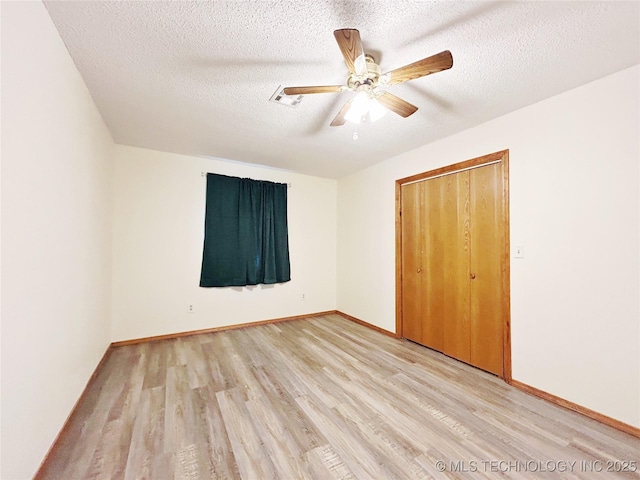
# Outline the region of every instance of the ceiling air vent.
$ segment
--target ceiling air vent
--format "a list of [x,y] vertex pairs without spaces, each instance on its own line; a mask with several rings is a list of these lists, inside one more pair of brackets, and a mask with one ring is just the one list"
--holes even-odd
[[281,84],[272,96],[271,95],[270,101],[284,105],[292,108],[297,106],[303,99],[303,95],[293,95],[291,96],[283,93],[284,88]]

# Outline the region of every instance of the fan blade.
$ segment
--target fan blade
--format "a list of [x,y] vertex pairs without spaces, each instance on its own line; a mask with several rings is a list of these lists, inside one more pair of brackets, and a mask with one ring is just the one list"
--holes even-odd
[[345,104],[333,120],[330,125],[331,126],[339,126],[344,125],[345,121],[345,116],[351,107],[352,102],[353,98],[346,103]]
[[334,35],[347,65],[349,72],[358,75],[363,75],[367,73],[367,69],[365,57],[362,47],[359,31],[355,29],[340,29],[334,31]]
[[344,86],[338,85],[333,85],[329,86],[316,86],[294,87],[287,87],[283,89],[284,95],[303,95],[307,94],[330,93],[334,93],[341,92],[346,89]]
[[422,77],[434,73],[449,69],[453,64],[453,59],[450,51],[446,50],[437,54],[399,68],[388,73],[389,77],[388,85],[400,83]]
[[381,104],[390,110],[401,116],[406,118],[414,113],[419,109],[417,107],[394,95],[388,92],[384,92],[384,93],[376,98]]

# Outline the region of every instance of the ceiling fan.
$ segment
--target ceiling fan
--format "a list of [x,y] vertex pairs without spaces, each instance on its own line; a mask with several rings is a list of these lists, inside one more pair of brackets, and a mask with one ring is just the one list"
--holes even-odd
[[338,93],[346,91],[353,91],[358,93],[346,103],[331,122],[331,126],[341,126],[348,120],[358,124],[367,114],[372,122],[386,112],[384,107],[403,117],[407,117],[417,111],[418,107],[386,91],[387,87],[451,68],[453,64],[451,52],[447,50],[383,74],[372,56],[363,52],[359,31],[355,29],[338,29],[333,32],[349,71],[346,85],[313,86],[299,87],[287,87],[282,91],[287,95],[300,95],[324,93]]

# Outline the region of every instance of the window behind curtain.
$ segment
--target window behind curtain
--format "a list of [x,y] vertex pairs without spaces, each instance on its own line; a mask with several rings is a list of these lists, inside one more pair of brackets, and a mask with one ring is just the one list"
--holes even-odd
[[208,173],[207,184],[204,244],[200,287],[211,287],[237,286],[280,283],[290,281],[290,273],[287,218],[287,185],[283,184]]

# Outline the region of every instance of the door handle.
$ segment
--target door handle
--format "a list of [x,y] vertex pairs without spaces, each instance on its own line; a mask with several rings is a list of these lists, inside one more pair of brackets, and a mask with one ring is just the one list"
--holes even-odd
[[476,274],[475,273],[472,273],[471,272],[470,277],[472,280],[476,278]]
[[422,269],[421,271],[421,268],[418,268],[417,271],[417,273],[421,273]]

